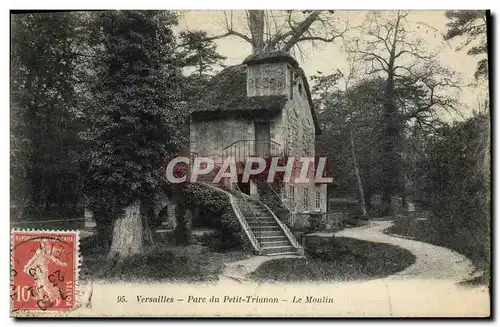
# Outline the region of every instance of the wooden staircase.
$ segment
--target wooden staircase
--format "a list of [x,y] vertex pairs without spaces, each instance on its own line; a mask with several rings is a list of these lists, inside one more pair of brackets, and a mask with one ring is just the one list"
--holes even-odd
[[301,254],[301,248],[297,243],[293,236],[289,231],[288,235],[278,221],[278,218],[274,216],[270,209],[257,199],[252,198],[246,195],[242,194],[236,197],[239,209],[259,243],[263,255],[273,256],[278,255],[294,255]]
[[212,183],[215,174],[207,174],[198,176],[197,182],[211,187],[227,194],[232,204],[233,208],[242,228],[246,235],[250,240],[256,252],[261,255],[275,256],[280,255],[303,255],[303,248],[300,246],[295,237],[284,223],[279,220],[269,207],[259,200],[241,192],[236,183],[236,190],[232,187]]

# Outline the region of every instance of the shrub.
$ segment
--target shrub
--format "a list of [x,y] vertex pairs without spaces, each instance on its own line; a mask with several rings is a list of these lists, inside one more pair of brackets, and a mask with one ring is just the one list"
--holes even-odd
[[426,195],[431,200],[434,217],[430,220],[433,238],[432,243],[449,247],[469,257],[482,269],[488,270],[490,259],[490,229],[491,213],[490,209],[491,201],[490,148],[489,117],[482,115],[478,115],[466,121],[442,128],[439,135],[432,139],[428,151],[428,157],[419,164],[424,176],[420,191]]
[[316,231],[323,230],[325,227],[324,219],[324,215],[321,213],[310,213],[309,215],[310,231]]
[[201,184],[186,183],[179,188],[172,195],[177,198],[177,206],[186,208],[191,207],[200,206],[204,208],[204,214],[208,227],[218,230],[218,240],[212,242],[212,246],[220,250],[229,248],[239,248],[244,245],[245,239],[241,234],[241,227],[230,203],[229,197],[222,192],[211,188],[208,186]]

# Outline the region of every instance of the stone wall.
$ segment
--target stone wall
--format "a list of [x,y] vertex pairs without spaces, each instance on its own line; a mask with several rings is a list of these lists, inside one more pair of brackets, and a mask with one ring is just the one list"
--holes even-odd
[[[279,137],[280,143],[285,145],[290,156],[303,157],[315,157],[315,128],[311,111],[305,90],[304,81],[300,78],[296,78],[293,88],[293,97],[287,104],[282,113],[280,123],[275,128]],[[316,191],[319,187],[320,201],[319,210],[326,211],[326,185],[317,186],[312,183],[308,185],[295,185],[293,192],[293,203],[290,202],[291,207],[298,212],[314,211],[318,209],[316,205]],[[290,201],[292,197],[290,187],[287,187],[285,191],[286,198]],[[298,164],[293,176],[298,176],[300,173],[300,166]],[[310,175],[311,181],[314,176]],[[289,88],[289,78],[287,86]],[[310,172],[313,173],[314,169]]]
[[239,140],[248,139],[255,139],[255,133],[254,122],[252,119],[223,117],[206,120],[191,118],[190,139],[190,151],[198,153],[199,156],[216,156],[220,155],[222,149]]
[[[286,94],[291,98],[287,103],[282,111],[280,116],[275,119],[274,123],[271,127],[271,135],[273,140],[281,144],[287,151],[289,155],[306,156],[314,156],[315,140],[315,129],[309,104],[306,93],[303,79],[294,75],[293,82],[290,74],[294,74],[290,67],[284,66],[282,73],[285,81],[281,91]],[[289,91],[293,92],[292,96]]]
[[288,124],[289,124],[288,129],[287,143],[289,153],[301,156],[314,156],[315,142],[315,129],[312,116],[311,111],[305,90],[302,78],[297,78],[295,86],[293,88],[293,97],[292,101],[293,105],[287,106]]

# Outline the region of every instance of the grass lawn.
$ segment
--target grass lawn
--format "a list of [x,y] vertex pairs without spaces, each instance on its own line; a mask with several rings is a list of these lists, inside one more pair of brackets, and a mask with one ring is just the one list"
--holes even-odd
[[393,226],[385,230],[384,233],[389,234],[394,234],[406,237],[413,238],[420,241],[431,243],[433,237],[432,236],[430,223],[429,218],[430,213],[420,213],[414,218],[410,218],[404,215],[400,215],[395,218]]
[[96,280],[138,282],[212,282],[218,280],[218,276],[224,267],[224,263],[241,260],[250,256],[242,251],[234,251],[222,253],[212,251],[201,245],[179,246],[174,246],[163,244],[158,244],[151,248],[145,250],[143,254],[135,256],[123,262],[119,265],[109,266],[105,253],[100,249],[95,247],[96,243],[94,237],[89,237],[82,240],[81,248],[83,260],[80,272],[80,280]]
[[403,270],[415,262],[415,256],[406,250],[389,244],[376,243],[342,237],[331,238],[330,244],[314,249],[307,249],[305,258],[289,258],[277,259],[265,262],[256,271],[251,274],[251,278],[262,282],[337,281],[356,280],[378,278],[390,275]]
[[427,218],[431,215],[428,213],[419,213],[416,220],[403,216],[399,216],[394,220],[394,225],[384,231],[387,234],[393,234],[405,237],[435,245],[449,248],[469,258],[474,264],[478,270],[485,272],[481,276],[473,278],[462,283],[465,285],[489,285],[490,273],[489,260],[482,258],[472,244],[464,241],[458,237],[453,238],[455,241],[447,235],[448,231],[441,231],[433,229],[430,219],[420,220],[417,218]]

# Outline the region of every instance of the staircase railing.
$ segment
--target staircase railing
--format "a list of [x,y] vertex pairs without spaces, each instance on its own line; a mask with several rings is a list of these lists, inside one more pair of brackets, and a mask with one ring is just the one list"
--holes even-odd
[[[283,154],[280,144],[274,141],[270,140],[237,140],[228,146],[222,149],[221,153],[221,157],[225,158],[230,157],[235,158],[236,161],[244,161],[246,158],[254,156],[261,156],[268,157],[279,156]],[[262,150],[258,150],[258,146],[262,146]],[[257,153],[262,152],[264,153]]]
[[[260,222],[257,217],[257,216],[254,211],[253,211],[244,194],[239,187],[237,183],[235,183],[236,187],[238,191],[242,196],[241,198],[243,199],[245,204],[251,213],[255,222],[257,223],[257,239],[260,239],[261,237],[261,231],[262,233],[260,226],[261,228]],[[247,220],[245,219],[244,219],[245,221]],[[261,244],[258,242],[257,242],[257,243]]]
[[293,247],[299,250],[302,249],[302,248],[295,237],[286,224],[283,223],[274,213],[267,205],[260,200],[259,199],[259,203],[263,205],[268,211],[278,224],[283,231]]
[[293,226],[295,222],[295,215],[294,210],[291,209],[288,204],[273,187],[269,183],[269,187],[279,200],[284,207],[288,212],[288,216],[286,220],[286,224],[289,226]]
[[239,205],[235,199],[235,196],[228,192],[222,189],[207,183],[202,183],[205,185],[216,190],[221,192],[225,194],[229,197],[230,203],[241,226],[243,230],[247,236],[255,250],[258,254],[262,254],[262,249],[258,240],[253,231],[250,227],[239,207]]

